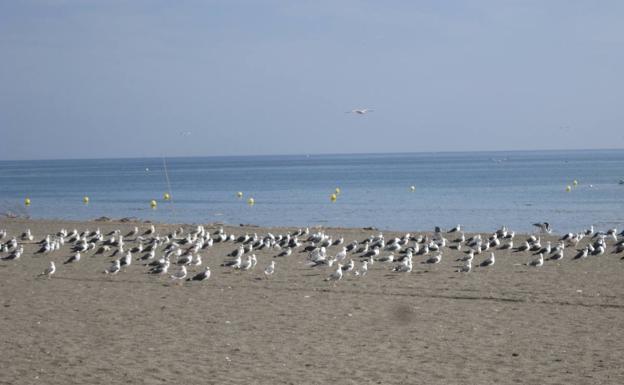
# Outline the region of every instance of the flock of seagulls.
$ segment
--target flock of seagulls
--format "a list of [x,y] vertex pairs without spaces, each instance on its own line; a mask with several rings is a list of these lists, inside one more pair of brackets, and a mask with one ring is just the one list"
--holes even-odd
[[[423,266],[440,264],[445,255],[455,253],[457,265],[454,271],[463,274],[470,273],[474,267],[490,268],[496,264],[496,252],[505,250],[512,255],[520,254],[528,255],[526,262],[515,264],[538,268],[550,261],[560,261],[565,258],[565,252],[569,247],[577,251],[571,259],[580,259],[603,255],[609,250],[613,253],[624,253],[624,231],[618,233],[615,228],[604,231],[595,231],[593,226],[579,233],[568,233],[556,240],[541,241],[542,234],[552,232],[550,225],[546,222],[534,224],[539,231],[518,242],[514,233],[504,226],[490,234],[473,234],[467,237],[460,224],[446,231],[436,227],[432,233],[415,235],[408,233],[400,237],[387,237],[381,232],[346,244],[344,237],[329,234],[322,230],[312,232],[307,228],[281,234],[267,233],[261,236],[256,233],[237,235],[226,232],[222,226],[211,233],[201,225],[186,230],[181,227],[171,233],[159,234],[153,224],[141,232],[137,226],[124,235],[119,229],[103,234],[100,229],[68,232],[65,228],[36,240],[29,228],[19,236],[9,237],[7,230],[0,230],[0,258],[4,261],[17,261],[22,257],[25,245],[36,243],[38,250],[35,255],[55,255],[58,250],[69,250],[71,254],[64,258],[63,265],[78,264],[86,254],[93,256],[108,256],[108,261],[103,262],[101,273],[113,276],[138,264],[146,274],[166,277],[173,282],[192,281],[205,281],[211,278],[211,270],[200,254],[206,255],[216,242],[233,249],[230,253],[221,257],[217,263],[224,269],[243,273],[253,271],[259,262],[256,252],[265,260],[263,274],[267,279],[277,273],[276,262],[284,258],[297,258],[306,269],[327,269],[324,280],[334,285],[346,277],[362,279],[374,265],[397,274],[412,273],[417,262]],[[51,278],[57,271],[57,265],[51,259],[39,277]],[[215,257],[209,257],[206,262],[215,263]]]

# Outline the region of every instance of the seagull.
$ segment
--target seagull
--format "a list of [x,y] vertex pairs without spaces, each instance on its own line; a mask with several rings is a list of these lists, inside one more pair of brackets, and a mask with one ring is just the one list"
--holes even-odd
[[183,256],[182,256],[177,259],[176,264],[181,265],[190,265],[193,260],[193,255],[191,254],[187,254]]
[[170,266],[170,261],[165,259],[164,264],[153,267],[149,272],[149,274],[158,274],[163,275],[167,273],[168,269]]
[[188,278],[187,281],[203,281],[209,279],[211,274],[210,268],[207,266],[206,266],[204,271],[202,271],[198,273],[191,278]]
[[441,262],[442,257],[442,253],[440,253],[436,255],[431,257],[425,261],[426,263],[431,264],[436,264]]
[[278,256],[278,257],[282,257],[289,256],[292,254],[292,249],[293,248],[289,247],[287,249],[281,252]]
[[273,259],[270,264],[270,265],[267,266],[264,271],[265,276],[269,277],[270,276],[274,274],[275,270],[275,262]]
[[335,259],[337,261],[341,261],[345,259],[347,254],[347,252],[346,247],[343,247],[341,251],[336,254]]
[[344,113],[351,113],[360,115],[364,115],[368,113],[368,112],[372,112],[375,110],[367,108],[362,108],[364,109],[353,109]]
[[368,261],[366,260],[362,262],[362,266],[361,267],[358,271],[359,275],[360,276],[362,277],[366,275],[368,270]]
[[241,257],[239,256],[234,260],[227,261],[221,264],[221,266],[227,267],[231,267],[235,269],[236,269],[240,268],[241,264]]
[[80,252],[78,252],[74,255],[69,257],[64,263],[65,264],[67,264],[80,261],[81,256]]
[[109,274],[113,275],[118,273],[119,272],[121,267],[120,265],[120,261],[121,260],[117,259],[115,260],[114,260],[112,265],[104,271],[105,274]]
[[508,243],[505,243],[501,245],[499,249],[502,250],[512,249],[513,247],[513,241],[509,241]]
[[457,270],[456,271],[456,272],[467,273],[471,271],[472,267],[471,260],[467,260],[463,266]]
[[552,230],[549,223],[548,222],[545,222],[541,223],[535,223],[532,225],[538,228],[540,232],[545,233],[551,233]]
[[173,280],[181,280],[185,278],[187,274],[186,266],[182,265],[180,269],[170,276]]
[[343,274],[342,271],[342,264],[338,263],[338,267],[336,271],[331,274],[330,276],[325,279],[325,281],[337,281],[341,279],[342,279]]
[[346,273],[351,272],[354,268],[355,264],[352,258],[347,265],[342,266],[342,270],[346,272]]
[[50,261],[49,267],[45,269],[40,275],[41,276],[45,276],[48,278],[49,278],[55,273],[56,269],[55,265],[53,261]]
[[539,267],[543,266],[544,262],[543,254],[541,253],[540,253],[538,258],[535,259],[531,261],[527,264],[528,266]]
[[[377,258],[377,261],[382,262],[393,262],[394,260],[394,256],[393,254],[389,254],[391,255],[384,256]],[[373,260],[372,256],[371,259],[372,260]]]
[[593,235],[594,231],[594,226],[592,225],[591,224],[590,228],[586,229],[584,232],[584,233],[586,236]]
[[480,266],[485,267],[494,265],[495,261],[495,257],[494,253],[491,253],[490,257],[489,257],[483,261],[480,265]]
[[469,250],[471,251],[466,255],[458,259],[457,260],[457,261],[470,262],[473,260],[474,256],[474,252],[473,250]]
[[133,230],[126,234],[126,237],[131,237],[137,235],[139,230],[138,231],[138,227],[135,226],[133,229]]
[[248,256],[245,262],[242,262],[239,267],[239,269],[245,271],[251,269],[253,266],[252,256]]
[[563,249],[559,249],[549,258],[552,260],[559,260],[563,259],[564,255],[564,253]]
[[402,263],[394,268],[393,271],[398,272],[403,272],[410,273],[412,270],[412,264],[411,259],[407,258],[406,258],[403,263]]
[[132,261],[132,256],[130,252],[128,252],[121,258],[120,259],[120,265],[123,266],[130,266]]

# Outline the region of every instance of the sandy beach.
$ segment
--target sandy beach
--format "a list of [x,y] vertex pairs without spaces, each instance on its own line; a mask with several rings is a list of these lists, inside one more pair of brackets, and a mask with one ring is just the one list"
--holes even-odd
[[[412,273],[392,272],[393,264],[375,263],[363,278],[348,274],[336,284],[324,281],[335,268],[310,268],[302,246],[284,258],[274,249],[255,250],[259,265],[247,272],[219,266],[238,245],[233,242],[220,243],[201,251],[203,266],[189,267],[190,275],[209,265],[213,274],[208,281],[176,283],[166,276],[150,276],[137,253],[131,265],[115,276],[103,274],[115,249],[98,255],[94,250],[83,253],[80,262],[62,264],[72,253],[68,244],[50,253],[36,255],[41,239],[62,229],[100,229],[104,235],[119,228],[124,235],[137,225],[141,234],[150,226],[139,222],[70,222],[16,219],[0,219],[0,228],[9,231],[2,243],[30,228],[35,240],[22,242],[25,251],[19,259],[0,261],[1,332],[0,349],[0,383],[9,384],[363,384],[624,384],[624,314],[623,253],[614,254],[611,241],[604,255],[575,260],[576,249],[568,246],[564,260],[546,262],[540,269],[524,265],[534,258],[530,253],[496,250],[496,265],[476,268],[466,275],[456,271],[465,252],[444,248],[441,264],[422,264],[426,257],[415,255]],[[379,234],[379,230],[327,228],[324,232],[347,243]],[[295,228],[225,227],[226,234],[286,234]],[[51,278],[37,277],[51,261],[56,261],[57,271]],[[422,233],[407,228],[404,232],[383,232],[386,239]],[[181,226],[156,224],[156,233],[166,235]],[[267,279],[262,270],[275,259],[275,274]],[[542,236],[542,243],[558,241],[559,235]],[[329,247],[328,255],[335,255],[344,245]],[[126,238],[126,248],[136,245],[133,237]],[[527,235],[516,235],[515,244],[520,244]],[[486,258],[486,252],[474,257],[477,263]],[[219,225],[205,225],[212,235]],[[358,253],[347,258],[360,262]],[[587,237],[576,248],[587,244]]]

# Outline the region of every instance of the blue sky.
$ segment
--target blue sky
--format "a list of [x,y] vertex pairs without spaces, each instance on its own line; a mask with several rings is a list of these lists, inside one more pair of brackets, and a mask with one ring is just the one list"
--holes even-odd
[[[0,159],[76,158],[382,152],[605,148],[624,148],[624,1],[163,1],[46,1],[0,1]],[[359,106],[376,109],[365,117],[343,113]]]

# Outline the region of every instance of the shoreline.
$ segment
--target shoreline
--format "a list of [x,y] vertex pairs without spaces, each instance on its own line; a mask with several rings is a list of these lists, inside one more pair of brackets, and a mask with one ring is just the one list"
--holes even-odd
[[[327,226],[322,224],[303,226],[297,226],[281,225],[269,226],[250,223],[246,223],[232,224],[224,222],[163,222],[155,220],[143,219],[136,217],[113,218],[105,217],[94,218],[85,220],[54,218],[34,218],[17,216],[17,217],[5,216],[0,215],[0,223],[5,222],[38,223],[42,225],[58,223],[73,223],[77,225],[89,224],[126,225],[148,225],[152,224],[160,226],[196,226],[200,225],[209,227],[222,226],[230,228],[284,229],[296,230],[300,228],[304,228],[334,231],[354,230],[371,231],[377,231],[391,233],[414,233],[429,234],[433,233],[434,224],[431,229],[389,229],[372,226],[357,227],[349,226],[345,227],[337,226]],[[541,235],[547,237],[557,237],[565,234],[553,230],[551,233],[543,233],[536,229],[534,232],[520,232],[517,234],[522,236],[537,235]],[[499,229],[482,230],[470,229],[464,233],[467,235],[480,234],[491,234]],[[446,234],[447,229],[441,227],[441,233]],[[508,231],[514,231],[510,227]],[[598,228],[595,230],[607,230]]]

